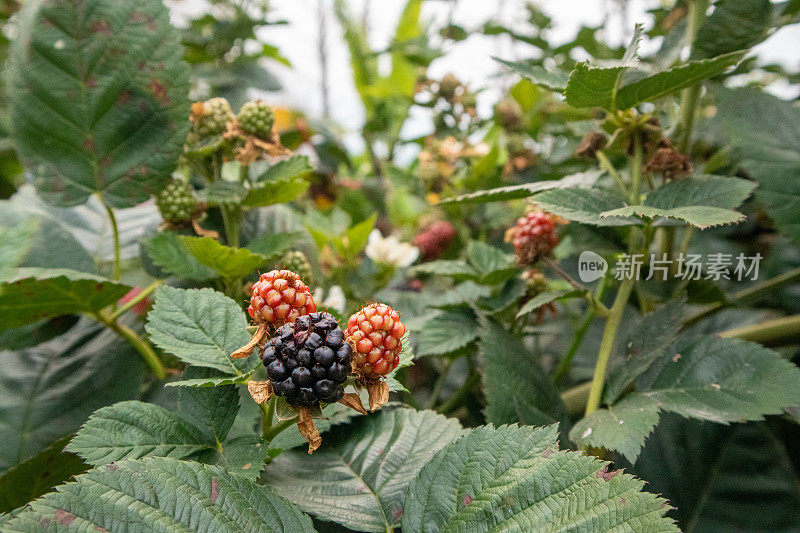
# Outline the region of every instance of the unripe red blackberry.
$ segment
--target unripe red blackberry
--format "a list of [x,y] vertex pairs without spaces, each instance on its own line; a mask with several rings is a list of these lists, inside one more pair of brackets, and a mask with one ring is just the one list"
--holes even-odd
[[556,229],[557,224],[561,223],[561,218],[540,210],[534,210],[519,218],[515,227],[509,229],[506,235],[506,240],[513,243],[520,264],[534,265],[539,259],[548,255],[558,243],[559,239]]
[[192,112],[191,119],[194,124],[194,130],[200,139],[222,134],[226,131],[228,123],[234,119],[235,117],[230,105],[225,98],[213,98],[204,102],[197,103],[192,106]]
[[280,263],[283,268],[297,273],[306,284],[312,284],[312,268],[305,254],[300,251],[291,251],[284,255]]
[[172,178],[164,189],[157,194],[155,198],[156,204],[161,215],[164,220],[171,223],[185,223],[191,221],[197,209],[197,201],[192,186],[185,180],[177,178]]
[[236,118],[240,127],[244,132],[264,140],[269,140],[272,135],[272,130],[275,118],[272,108],[265,102],[261,100],[246,102],[241,108]]
[[352,345],[354,349],[353,358],[353,366],[356,373],[367,378],[378,378],[386,375],[396,368],[399,362],[399,355],[402,349],[402,338],[405,332],[405,326],[400,320],[399,314],[388,305],[381,303],[374,303],[365,307],[350,317],[348,322],[347,339]]
[[288,270],[274,270],[261,275],[258,281],[252,285],[250,304],[248,308],[249,315],[258,323],[265,323],[273,327],[279,327],[285,324],[294,322],[297,318],[315,311],[316,307],[310,288],[306,286],[297,274]]
[[261,356],[276,395],[285,397],[288,403],[293,406],[311,406],[318,402],[329,403],[338,402],[344,395],[343,385],[351,371],[351,360],[352,348],[345,340],[345,335],[332,315],[322,312],[315,312],[295,319],[294,323],[282,326],[265,346]]
[[420,249],[423,260],[432,260],[441,256],[454,240],[456,236],[456,232],[451,223],[444,221],[436,221],[429,226],[414,238],[413,244]]

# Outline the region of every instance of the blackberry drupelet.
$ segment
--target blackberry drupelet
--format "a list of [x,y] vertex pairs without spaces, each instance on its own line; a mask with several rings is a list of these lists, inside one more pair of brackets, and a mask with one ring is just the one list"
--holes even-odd
[[352,348],[345,340],[345,335],[333,316],[324,312],[316,312],[297,318],[294,323],[283,325],[267,343],[262,353],[262,359],[275,394],[284,397],[291,406],[309,406],[318,403],[334,403],[340,400],[344,394],[343,385],[351,371]]

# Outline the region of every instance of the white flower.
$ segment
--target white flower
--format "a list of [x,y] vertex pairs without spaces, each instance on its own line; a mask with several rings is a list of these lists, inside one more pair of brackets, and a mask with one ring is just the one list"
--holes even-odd
[[365,249],[366,255],[375,262],[397,267],[406,267],[411,265],[419,257],[419,249],[409,243],[401,242],[395,236],[383,237],[378,229],[373,229],[369,236],[367,245]]
[[327,297],[324,297],[324,293],[323,289],[319,288],[314,291],[313,296],[314,300],[319,303],[320,307],[330,308],[340,313],[344,312],[346,305],[346,299],[343,291],[341,287],[336,284],[329,289]]

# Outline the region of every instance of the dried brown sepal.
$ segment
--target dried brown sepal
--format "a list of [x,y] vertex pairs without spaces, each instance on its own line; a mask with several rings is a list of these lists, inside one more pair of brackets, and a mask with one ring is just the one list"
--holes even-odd
[[261,347],[266,340],[268,325],[265,323],[259,323],[257,329],[250,341],[244,346],[238,349],[231,354],[231,358],[237,359],[249,357],[253,352],[256,347]]
[[193,229],[198,236],[203,237],[207,236],[218,241],[219,237],[219,233],[214,230],[207,230],[201,227],[196,218],[191,221]]
[[309,445],[308,449],[308,453],[311,454],[320,447],[322,440],[318,431],[314,423],[312,415],[309,408],[305,406],[298,407],[298,421],[297,423],[300,434],[307,440]]
[[595,158],[598,151],[603,150],[607,144],[606,136],[600,132],[590,132],[583,137],[580,144],[576,150],[575,154],[579,157],[591,159]]
[[370,411],[373,412],[389,401],[389,386],[383,381],[377,380],[367,384],[367,391]]
[[688,156],[677,151],[668,143],[662,143],[662,146],[657,149],[652,157],[645,166],[645,171],[651,173],[661,174],[663,180],[667,181],[682,177],[691,173],[693,169],[692,163]]
[[359,395],[355,393],[345,393],[338,402],[352,409],[361,414],[367,414]]
[[276,130],[273,128],[270,139],[264,140],[248,134],[241,129],[235,120],[228,124],[228,129],[222,136],[227,140],[244,140],[244,145],[236,148],[236,160],[245,165],[248,165],[260,159],[265,155],[275,157],[288,155],[292,152],[281,144],[280,137]]
[[256,381],[252,380],[247,382],[248,391],[253,399],[257,404],[262,404],[268,401],[274,394],[271,382],[269,381]]

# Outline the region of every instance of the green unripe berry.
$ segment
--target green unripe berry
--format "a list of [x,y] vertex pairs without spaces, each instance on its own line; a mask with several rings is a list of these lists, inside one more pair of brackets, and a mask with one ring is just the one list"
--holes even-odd
[[192,120],[194,124],[195,131],[200,139],[222,134],[226,131],[228,123],[235,118],[234,114],[230,105],[225,98],[214,98],[194,105],[192,109]]
[[197,209],[197,201],[194,194],[194,190],[188,182],[182,179],[177,178],[173,178],[162,191],[156,195],[156,204],[163,219],[168,222],[173,223],[185,223],[191,221]]
[[240,128],[245,132],[264,140],[268,140],[271,138],[274,121],[274,114],[270,106],[266,102],[259,100],[246,102],[241,108],[237,116],[237,118]]
[[310,286],[312,283],[312,279],[313,275],[312,268],[305,254],[300,251],[291,251],[284,255],[281,261],[281,268],[283,269],[292,271],[299,275],[305,284]]

